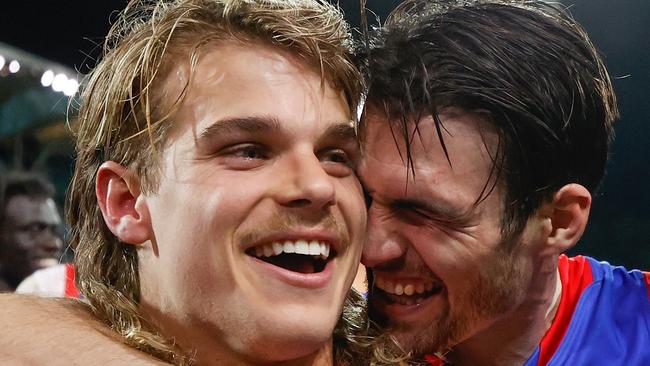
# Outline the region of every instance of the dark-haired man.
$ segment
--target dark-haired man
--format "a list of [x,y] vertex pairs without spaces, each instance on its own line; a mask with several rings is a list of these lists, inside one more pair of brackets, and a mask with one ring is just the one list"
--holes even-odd
[[360,174],[370,197],[368,238],[361,261],[370,269],[370,314],[416,356],[437,352],[445,361],[428,357],[433,364],[476,365],[650,365],[650,313],[649,274],[611,266],[586,257],[569,258],[562,254],[578,242],[587,223],[592,197],[602,178],[617,111],[616,102],[606,69],[585,33],[569,16],[542,2],[484,1],[447,1],[409,1],[398,8],[370,42],[368,67],[371,78],[363,133],[366,152]]
[[14,291],[20,282],[36,270],[57,264],[62,248],[61,219],[53,197],[55,193],[54,187],[42,177],[34,173],[15,171],[7,174],[1,182],[0,193],[0,291]]

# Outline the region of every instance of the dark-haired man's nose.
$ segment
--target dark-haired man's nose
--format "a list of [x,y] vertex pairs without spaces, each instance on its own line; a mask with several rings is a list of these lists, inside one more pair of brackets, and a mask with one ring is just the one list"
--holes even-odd
[[370,268],[378,266],[404,256],[407,251],[408,245],[400,237],[395,230],[396,226],[392,224],[390,220],[384,218],[378,205],[374,202],[369,206],[368,217],[367,236],[362,255],[361,261],[365,266]]

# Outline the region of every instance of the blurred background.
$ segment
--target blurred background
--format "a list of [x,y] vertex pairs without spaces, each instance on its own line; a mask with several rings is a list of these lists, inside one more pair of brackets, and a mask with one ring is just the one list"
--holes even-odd
[[[67,113],[70,99],[74,95],[83,76],[95,63],[101,52],[101,42],[117,12],[125,6],[127,0],[69,1],[34,0],[8,1],[0,3],[0,175],[10,169],[36,170],[48,176],[57,188],[56,201],[62,206],[73,165],[73,143],[65,123],[74,121],[75,115]],[[590,223],[586,234],[572,254],[585,254],[632,268],[650,269],[650,188],[650,157],[650,94],[646,89],[650,83],[650,0],[565,0],[575,18],[582,23],[605,58],[617,93],[622,117],[616,125],[616,139],[612,150],[605,182],[595,200]],[[382,19],[401,1],[393,0],[368,0],[369,17]],[[353,26],[359,26],[359,0],[340,0],[340,5]]]

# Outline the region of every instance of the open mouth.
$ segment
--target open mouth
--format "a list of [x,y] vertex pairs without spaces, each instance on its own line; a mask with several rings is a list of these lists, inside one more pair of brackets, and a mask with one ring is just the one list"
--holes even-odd
[[319,273],[323,271],[329,262],[336,256],[336,252],[332,250],[330,244],[326,242],[313,240],[309,241],[305,240],[289,240],[282,242],[275,242],[254,247],[247,250],[247,254],[272,265],[277,266],[289,271],[305,274]]
[[388,302],[406,306],[417,305],[442,292],[444,286],[440,283],[436,283],[428,281],[408,282],[399,283],[379,278],[376,278],[374,284],[375,288],[379,290],[383,296],[384,300]]

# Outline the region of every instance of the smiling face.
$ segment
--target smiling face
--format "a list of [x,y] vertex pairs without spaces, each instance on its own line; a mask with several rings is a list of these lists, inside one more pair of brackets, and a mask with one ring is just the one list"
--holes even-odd
[[[197,358],[201,361],[216,360],[222,363],[275,361],[307,356],[328,343],[358,266],[366,220],[362,190],[353,170],[359,154],[348,106],[342,93],[322,84],[319,74],[301,64],[294,55],[259,44],[243,46],[236,43],[223,42],[202,52],[186,97],[174,117],[174,126],[162,156],[162,174],[157,192],[142,199],[151,220],[150,244],[145,244],[138,250],[141,287],[141,304],[160,324],[165,334],[174,337],[186,349],[198,348]],[[187,78],[188,67],[180,66],[171,71],[164,85],[168,97],[181,90]]]
[[372,106],[368,110],[366,146],[361,176],[373,200],[369,210],[368,237],[361,262],[372,269],[371,281],[374,285],[369,294],[371,316],[390,331],[404,347],[418,354],[442,350],[479,332],[521,302],[530,276],[526,269],[530,267],[520,252],[526,246],[520,245],[512,252],[507,252],[501,237],[502,197],[499,184],[481,204],[475,204],[489,178],[493,155],[499,138],[481,116],[450,109],[440,115],[444,128],[444,137],[451,161],[450,165],[439,142],[433,120],[430,116],[421,120],[411,148],[416,176],[410,175],[402,159],[404,147],[400,140],[401,156],[384,114]]

